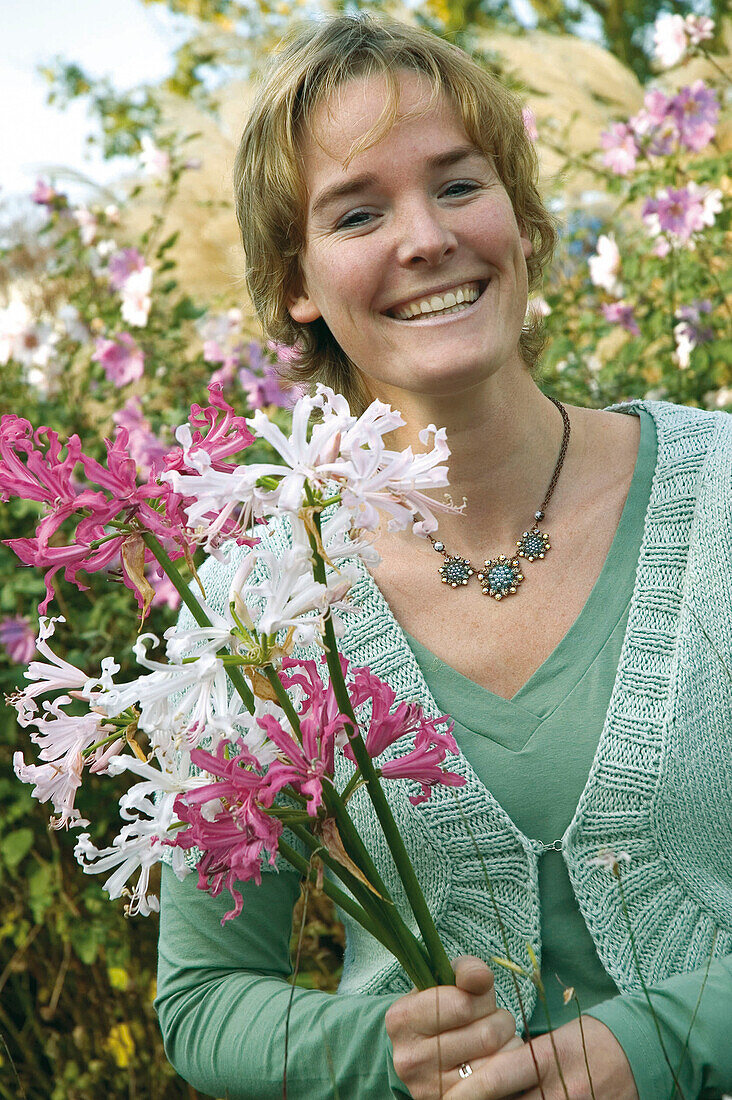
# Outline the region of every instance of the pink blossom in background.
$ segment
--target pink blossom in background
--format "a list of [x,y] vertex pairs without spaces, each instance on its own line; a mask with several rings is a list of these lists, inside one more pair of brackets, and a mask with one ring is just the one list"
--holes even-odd
[[20,616],[8,617],[0,620],[0,643],[5,649],[10,660],[18,664],[28,665],[33,658],[36,650],[36,641],[35,632],[27,618]]
[[247,396],[247,401],[251,409],[260,409],[272,405],[279,407],[288,408],[294,403],[291,391],[287,392],[282,389],[276,367],[271,364],[265,363],[262,368],[262,374],[256,374],[244,366],[237,372],[240,383]]
[[221,363],[219,369],[212,374],[210,382],[228,386],[235,380],[237,370],[241,365],[243,348],[241,330],[243,313],[241,309],[234,307],[222,314],[216,315],[210,314],[197,322],[197,328],[203,342],[203,358],[210,363]]
[[154,467],[162,469],[164,457],[170,448],[155,436],[148,420],[143,416],[140,398],[135,396],[128,399],[124,406],[113,414],[114,423],[118,426],[126,428],[129,434],[129,450],[142,477],[147,479]]
[[300,354],[300,350],[297,345],[291,346],[274,341],[269,341],[266,346],[275,356],[278,362],[285,364],[295,363],[298,359]]
[[698,152],[705,148],[714,138],[719,114],[719,104],[715,91],[707,86],[703,80],[698,80],[693,85],[682,88],[672,101],[672,109],[677,122],[681,143],[689,150]]
[[653,38],[654,52],[655,58],[663,68],[669,68],[677,64],[684,56],[688,47],[688,40],[686,27],[684,19],[681,15],[675,14],[663,13],[656,19]]
[[168,152],[159,148],[146,133],[141,139],[141,147],[140,160],[144,170],[148,176],[155,178],[163,178],[168,175],[170,168],[170,156]]
[[30,197],[32,202],[39,205],[51,205],[55,199],[59,197],[59,193],[48,183],[39,178]]
[[688,14],[685,18],[685,29],[690,44],[695,45],[699,45],[702,41],[709,40],[713,37],[714,25],[714,20],[706,16],[692,14]]
[[536,142],[538,139],[538,131],[536,122],[536,118],[533,111],[528,107],[524,107],[522,110],[522,118],[527,135],[532,142]]
[[629,119],[629,125],[639,145],[650,156],[669,156],[677,146],[679,137],[677,124],[673,109],[673,99],[667,96],[660,89],[651,89],[645,93],[644,104],[640,111]]
[[110,257],[108,265],[108,276],[111,287],[115,290],[120,291],[129,277],[133,272],[141,271],[146,267],[144,258],[136,248],[124,248]]
[[180,594],[166,573],[162,577],[152,576],[148,578],[154,590],[154,594],[151,605],[153,608],[166,606],[171,610],[175,610],[180,606],[181,598]]
[[629,332],[634,335],[640,335],[640,329],[634,317],[633,308],[630,304],[620,301],[602,305],[602,311],[606,321],[612,324],[618,324]]
[[129,324],[135,327],[144,327],[147,323],[152,301],[151,297],[152,279],[152,269],[146,265],[142,270],[132,272],[125,281],[121,289],[121,310],[122,318]]
[[98,228],[98,224],[96,218],[92,212],[85,207],[80,206],[73,209],[73,216],[79,226],[82,243],[86,246],[90,245],[94,242]]
[[629,125],[617,122],[613,124],[610,129],[601,134],[601,144],[605,152],[602,158],[603,164],[619,175],[626,175],[634,169],[639,153],[634,134]]
[[[720,212],[722,194],[720,190],[701,187],[692,181],[684,188],[665,188],[658,192],[655,198],[647,200],[643,207],[642,216],[652,236],[666,235],[668,246],[685,245],[693,247],[692,235],[707,226],[713,226],[716,214]],[[666,254],[667,250],[656,252],[660,255]]]
[[101,364],[109,381],[119,388],[141,378],[144,371],[144,354],[130,334],[123,331],[108,339],[100,337],[96,339],[96,349],[91,359]]

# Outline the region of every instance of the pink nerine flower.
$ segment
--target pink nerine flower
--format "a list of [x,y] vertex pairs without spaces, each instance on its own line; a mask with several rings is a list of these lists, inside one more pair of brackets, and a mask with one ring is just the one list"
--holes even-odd
[[[447,752],[458,754],[457,745],[451,733],[452,724],[447,715],[428,720],[419,704],[400,702],[392,712],[396,697],[389,685],[382,681],[367,668],[352,669],[353,679],[348,689],[354,706],[359,706],[367,701],[371,701],[371,716],[365,742],[367,753],[376,760],[390,745],[401,738],[414,739],[414,748],[398,758],[386,762],[380,766],[380,774],[387,779],[408,779],[421,784],[422,794],[408,797],[414,805],[429,799],[434,785],[461,786],[467,781],[463,777],[445,770],[442,766]],[[348,743],[344,749],[345,755],[355,761],[352,746]],[[448,729],[442,730],[437,727],[449,723]]]
[[96,351],[92,356],[92,360],[102,365],[108,380],[118,387],[122,387],[142,377],[144,370],[144,354],[130,334],[124,331],[119,333],[111,339],[97,338],[96,343]]
[[[249,446],[254,440],[254,436],[248,428],[244,418],[235,415],[233,407],[224,399],[221,384],[211,384],[208,388],[210,405],[204,408],[196,404],[192,406],[188,424],[183,425],[176,430],[176,438],[182,446],[166,454],[165,471],[194,471],[201,472],[209,470],[227,471],[232,465],[225,461]],[[195,429],[192,433],[189,426]]]
[[21,616],[7,617],[0,621],[0,643],[5,649],[9,659],[15,663],[26,665],[31,661],[36,649],[35,633],[28,619]]
[[186,850],[192,847],[199,847],[204,853],[197,865],[199,889],[207,890],[216,898],[226,886],[234,899],[236,906],[223,917],[222,923],[239,915],[243,904],[242,894],[235,888],[236,881],[261,883],[261,860],[265,851],[269,853],[269,862],[274,865],[282,824],[278,818],[265,812],[272,805],[279,788],[266,776],[259,774],[259,762],[242,744],[236,747],[222,741],[215,756],[202,750],[191,751],[191,762],[217,779],[213,782],[178,796],[173,804],[178,818],[190,826],[176,834],[175,839],[163,843]]

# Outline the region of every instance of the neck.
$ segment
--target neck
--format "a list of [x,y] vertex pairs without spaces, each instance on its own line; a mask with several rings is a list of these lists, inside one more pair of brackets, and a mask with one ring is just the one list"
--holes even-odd
[[[563,420],[557,407],[543,395],[524,367],[503,378],[494,375],[481,390],[458,395],[394,394],[384,398],[401,411],[407,425],[394,434],[396,447],[412,446],[415,451],[425,450],[417,434],[429,422],[445,428],[451,453],[448,460],[450,496],[456,505],[468,501],[462,515],[439,513],[439,537],[450,553],[477,559],[487,551],[513,547],[517,538],[535,522],[534,513],[541,506],[557,463],[563,435]],[[548,516],[562,489],[562,474],[547,509]],[[575,434],[571,435],[567,458],[581,443]],[[443,494],[436,490],[431,496],[440,500]]]

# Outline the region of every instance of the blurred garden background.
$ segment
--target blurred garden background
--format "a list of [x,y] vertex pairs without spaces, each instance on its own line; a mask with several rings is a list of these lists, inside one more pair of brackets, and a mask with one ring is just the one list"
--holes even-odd
[[[83,440],[87,453],[100,456],[118,426],[126,427],[141,476],[173,444],[173,431],[216,380],[239,413],[261,408],[285,426],[291,397],[278,383],[276,368],[289,349],[263,344],[247,298],[230,185],[233,159],[257,70],[291,22],[332,10],[308,0],[113,0],[49,7],[48,22],[4,0],[8,34],[0,48],[4,163],[0,177],[0,410]],[[553,270],[529,308],[544,315],[548,338],[541,374],[542,389],[563,401],[599,407],[641,396],[732,412],[732,288],[729,275],[732,124],[729,117],[731,20],[724,21],[722,0],[662,5],[640,0],[431,0],[403,5],[347,3],[337,10],[381,10],[429,28],[462,46],[513,86],[526,104],[525,122],[539,150],[544,192],[562,227]],[[169,1100],[200,1095],[178,1078],[165,1059],[153,1010],[157,918],[129,918],[74,861],[74,834],[48,829],[48,811],[13,774],[14,753],[35,760],[30,740],[11,707],[0,707],[0,1097],[9,1100]],[[54,613],[66,617],[67,659],[89,668],[109,653],[130,654],[138,627],[136,608],[114,565],[81,593],[56,577]],[[43,580],[0,543],[0,688],[12,695],[34,653]],[[298,983],[330,990],[337,985],[343,938],[326,899],[311,896],[299,944]],[[80,807],[102,833],[117,814],[108,779],[80,795]],[[38,512],[30,504],[0,503],[0,541],[32,534]],[[176,620],[178,593],[159,587],[148,627],[158,634]],[[26,54],[2,55],[32,35],[35,75]],[[42,87],[48,112],[23,113]],[[59,57],[59,37],[73,45]]]

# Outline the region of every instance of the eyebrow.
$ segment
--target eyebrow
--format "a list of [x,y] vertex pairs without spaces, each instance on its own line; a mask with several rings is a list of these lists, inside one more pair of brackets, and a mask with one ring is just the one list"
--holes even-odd
[[[327,187],[316,197],[311,208],[311,215],[321,213],[323,209],[340,199],[361,191],[377,182],[377,178],[371,173],[364,173],[348,181]],[[436,169],[449,167],[472,156],[482,156],[481,151],[473,144],[459,146],[440,154],[428,158],[426,162],[427,169],[432,171]]]

